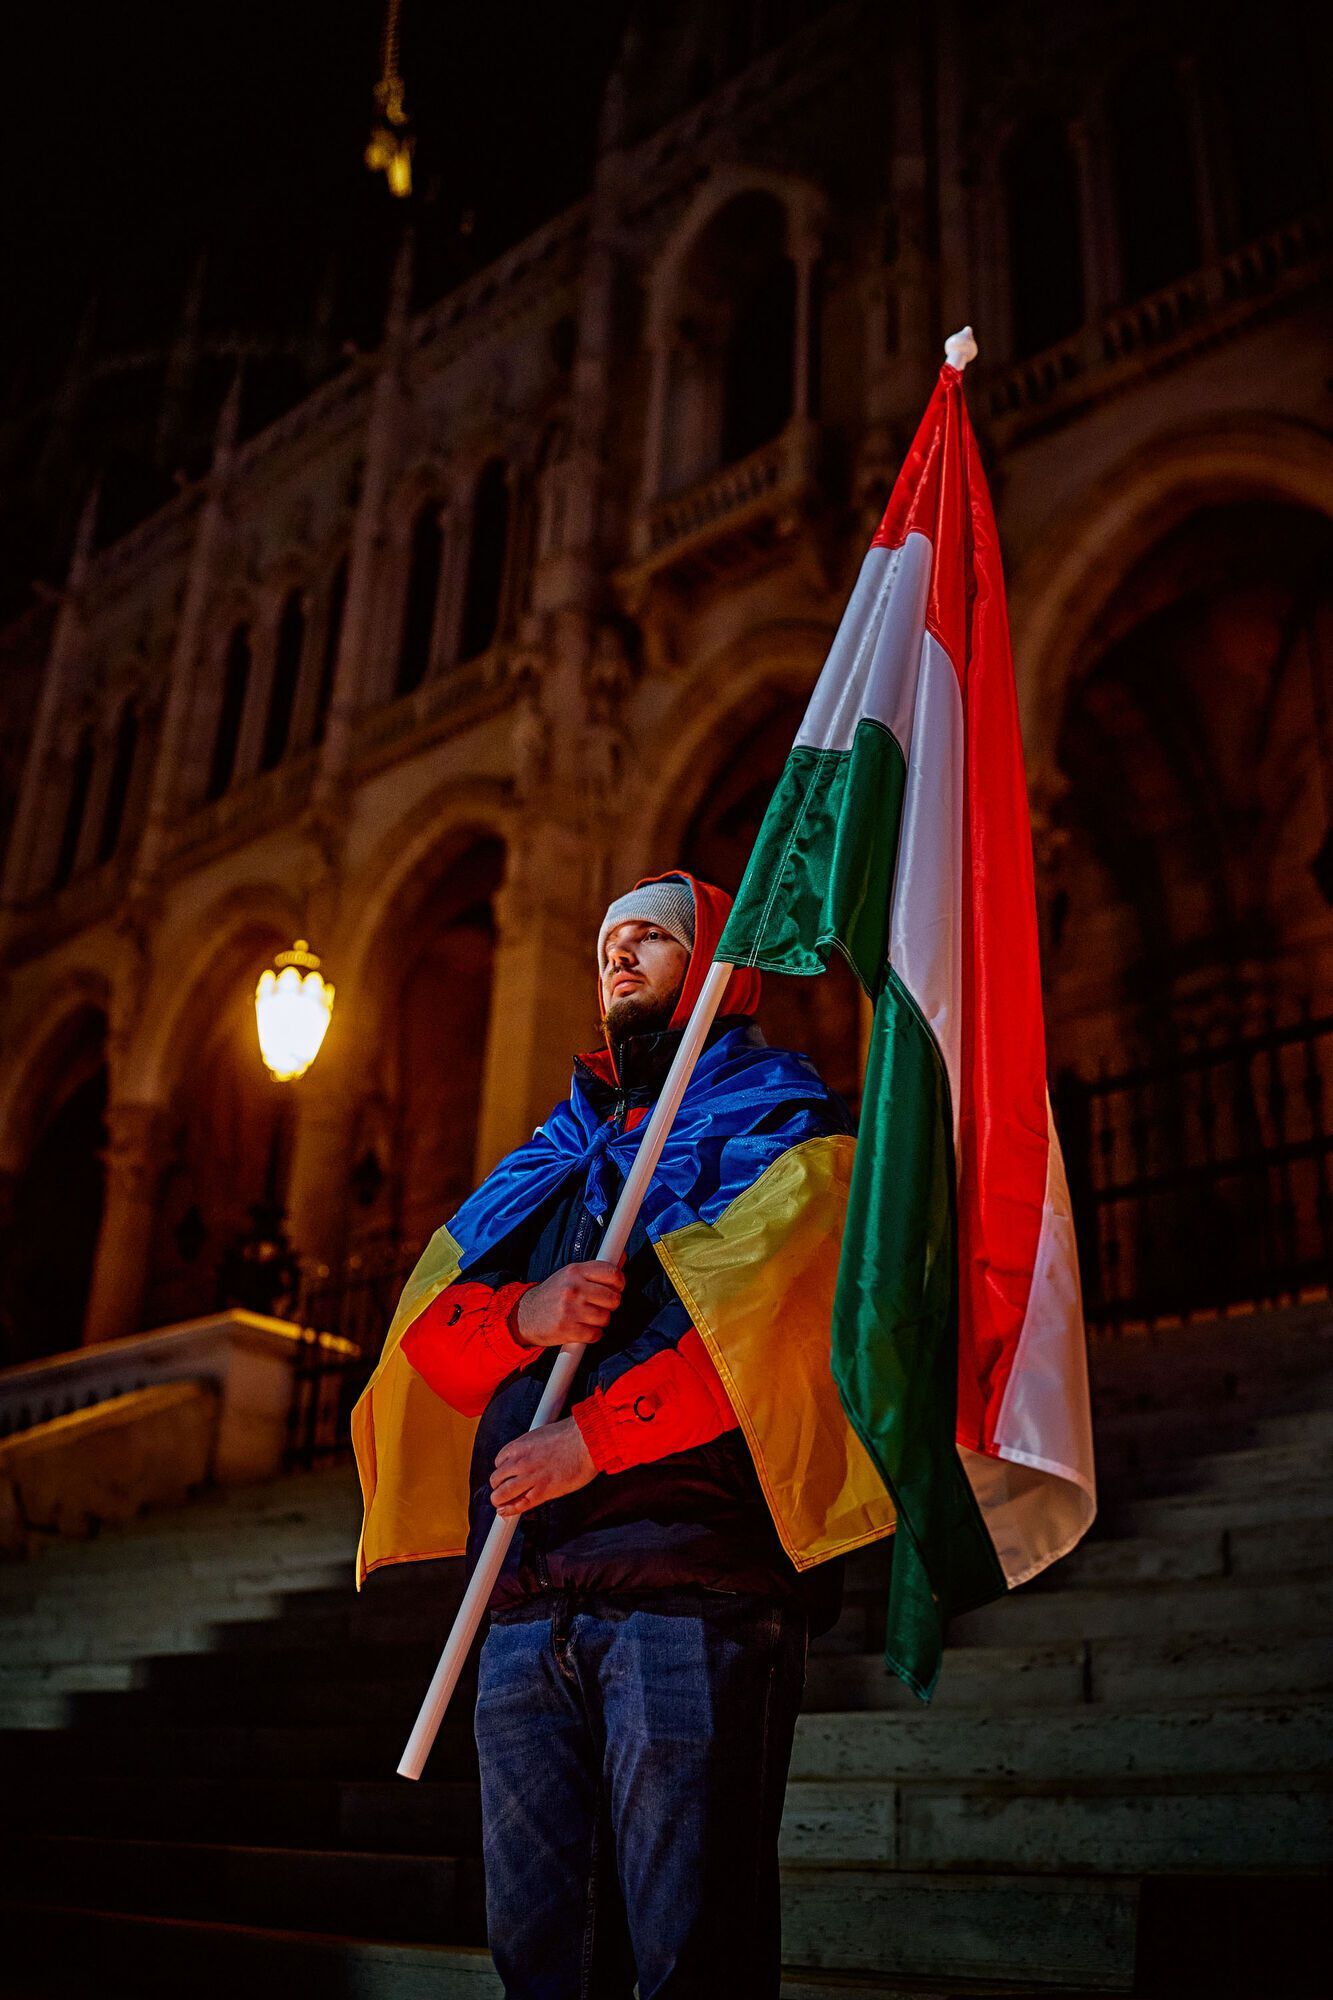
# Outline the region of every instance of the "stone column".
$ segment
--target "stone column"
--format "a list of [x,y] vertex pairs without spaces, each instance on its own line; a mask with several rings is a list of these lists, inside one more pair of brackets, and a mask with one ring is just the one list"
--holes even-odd
[[1220,254],[1221,230],[1221,209],[1203,85],[1197,56],[1191,51],[1180,58],[1179,68],[1194,174],[1201,261],[1206,267],[1216,262]]
[[123,1101],[109,1105],[105,1117],[109,1137],[103,1155],[106,1169],[103,1212],[84,1324],[83,1343],[90,1344],[138,1331],[155,1225],[159,1179],[165,1162],[167,1118],[163,1105],[139,1101]]
[[345,768],[350,755],[354,718],[364,696],[367,667],[375,648],[374,617],[377,578],[382,552],[384,515],[390,479],[396,459],[402,413],[407,400],[406,375],[414,246],[409,232],[404,238],[393,275],[381,360],[370,396],[364,471],[350,547],[347,592],[330,704],[313,798],[317,807],[337,811]]
[[496,944],[475,1172],[479,1180],[505,1152],[525,1140],[559,1100],[567,1095],[573,1054],[591,1044],[596,1034],[595,930],[585,894],[582,842],[570,826],[532,817],[509,854],[505,880],[495,900]]
[[796,311],[793,368],[792,413],[795,420],[806,420],[810,413],[810,388],[814,272],[819,253],[819,244],[813,233],[804,231],[792,245],[789,253],[794,264],[796,280]]
[[59,731],[61,715],[76,667],[83,626],[81,599],[91,558],[97,499],[95,488],[85,505],[77,533],[64,595],[55,623],[5,861],[2,900],[6,906],[20,901],[33,889],[32,873],[39,839],[49,806],[48,774]]
[[211,471],[190,554],[185,592],[172,650],[165,709],[149,785],[147,809],[135,859],[132,897],[145,896],[158,875],[169,826],[180,803],[184,774],[197,766],[190,754],[189,727],[194,710],[199,667],[204,648],[206,621],[216,574],[227,535],[226,502],[239,421],[241,380],[238,372],[220,412],[215,433]]
[[307,1075],[291,1086],[297,1093],[296,1118],[287,1195],[287,1232],[303,1266],[320,1265],[337,1270],[344,1255],[348,1220],[349,1180],[356,1111],[342,1063],[324,1070],[327,1048]]
[[1119,297],[1119,262],[1113,193],[1107,158],[1105,131],[1099,117],[1075,118],[1070,125],[1070,141],[1078,176],[1080,195],[1080,222],[1084,300],[1083,324],[1095,328]]

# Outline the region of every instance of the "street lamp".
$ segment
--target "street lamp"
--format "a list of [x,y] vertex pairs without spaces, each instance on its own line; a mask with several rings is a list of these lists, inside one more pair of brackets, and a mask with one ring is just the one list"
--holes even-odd
[[321,978],[319,957],[311,952],[306,941],[298,939],[291,950],[276,954],[274,965],[263,972],[256,987],[255,1004],[260,1050],[265,1064],[276,1081],[291,1081],[305,1073],[317,1056],[328,1028],[335,989]]

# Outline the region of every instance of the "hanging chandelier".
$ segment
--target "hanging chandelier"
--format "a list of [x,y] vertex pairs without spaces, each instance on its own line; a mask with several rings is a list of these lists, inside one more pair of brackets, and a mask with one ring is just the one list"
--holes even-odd
[[255,1004],[259,1044],[263,1061],[276,1081],[291,1081],[303,1075],[316,1058],[327,1032],[334,999],[334,988],[321,977],[321,959],[310,951],[306,941],[298,939],[291,950],[278,953],[272,966],[263,972],[256,987]]

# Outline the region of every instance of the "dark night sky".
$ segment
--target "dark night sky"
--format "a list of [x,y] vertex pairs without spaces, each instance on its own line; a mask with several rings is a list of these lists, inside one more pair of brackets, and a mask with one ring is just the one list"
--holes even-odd
[[[361,163],[379,63],[383,0],[133,0],[122,6],[49,0],[8,17],[0,76],[0,140],[7,197],[0,220],[7,303],[0,340],[5,374],[24,356],[35,386],[60,366],[89,295],[98,295],[102,337],[116,345],[155,335],[172,322],[193,257],[207,247],[212,260],[209,311],[214,321],[301,323],[332,251],[342,264],[343,308],[373,289],[378,318],[383,253],[394,232],[396,206]],[[437,290],[579,195],[588,179],[600,93],[626,11],[625,0],[592,0],[557,8],[527,0],[492,0],[489,5],[403,0],[402,67],[418,136],[417,176],[427,289]],[[456,236],[459,213],[477,213],[470,244]]]

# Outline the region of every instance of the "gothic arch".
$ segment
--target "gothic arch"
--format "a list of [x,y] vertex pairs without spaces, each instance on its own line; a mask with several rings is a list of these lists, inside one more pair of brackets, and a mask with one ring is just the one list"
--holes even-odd
[[106,974],[91,968],[81,968],[53,979],[32,1003],[13,1038],[0,1085],[0,1170],[20,1170],[40,1118],[41,1108],[52,1074],[80,1021],[92,1013],[101,1014],[109,1023],[113,1012],[113,984]]
[[476,1151],[484,1115],[497,937],[496,899],[507,868],[508,833],[479,786],[468,799],[436,794],[436,811],[420,807],[411,818],[422,830],[411,843],[386,837],[365,873],[376,889],[359,910],[356,934],[348,938],[338,963],[349,992],[345,1039],[336,1052],[353,1104],[346,1242],[356,1256],[380,1245],[418,1244],[473,1184]]
[[644,812],[625,829],[624,873],[627,880],[670,866],[728,747],[745,739],[759,712],[784,696],[809,694],[820,671],[832,632],[823,623],[793,621],[755,629],[701,662],[681,686],[673,706],[654,735],[670,751],[658,768]]
[[734,200],[748,194],[767,194],[774,198],[786,213],[789,251],[798,239],[821,232],[827,209],[822,191],[801,177],[756,167],[738,166],[717,171],[700,187],[676,223],[657,258],[649,280],[647,334],[650,342],[665,337],[665,319],[680,283],[683,269],[697,240],[711,221]]
[[216,1007],[219,992],[235,980],[257,978],[270,951],[289,947],[302,922],[296,902],[284,888],[270,881],[238,885],[204,909],[185,926],[182,933],[155,941],[155,970],[142,1012],[143,1030],[127,1056],[121,1094],[141,1102],[168,1103],[190,1061],[193,1035]]
[[106,983],[94,977],[62,983],[57,1018],[42,1012],[24,1048],[7,1099],[0,1165],[5,1169],[0,1216],[0,1365],[15,1364],[79,1345],[105,1198],[105,1155],[109,1062],[109,1038]]
[[1026,759],[1037,788],[1054,773],[1056,739],[1068,684],[1122,581],[1151,548],[1196,509],[1242,499],[1277,499],[1333,516],[1333,445],[1306,426],[1280,418],[1232,421],[1224,431],[1201,425],[1170,435],[1132,453],[1106,473],[1073,508],[1060,508],[1047,535],[1038,535],[1036,550],[1018,570],[1011,593],[1011,619]]
[[384,832],[354,878],[344,886],[343,907],[352,913],[337,937],[338,976],[351,994],[365,990],[369,965],[377,950],[392,948],[393,924],[435,875],[450,854],[460,855],[478,841],[495,840],[508,850],[513,836],[513,807],[505,787],[493,782],[460,783],[453,779],[414,803],[407,815]]

